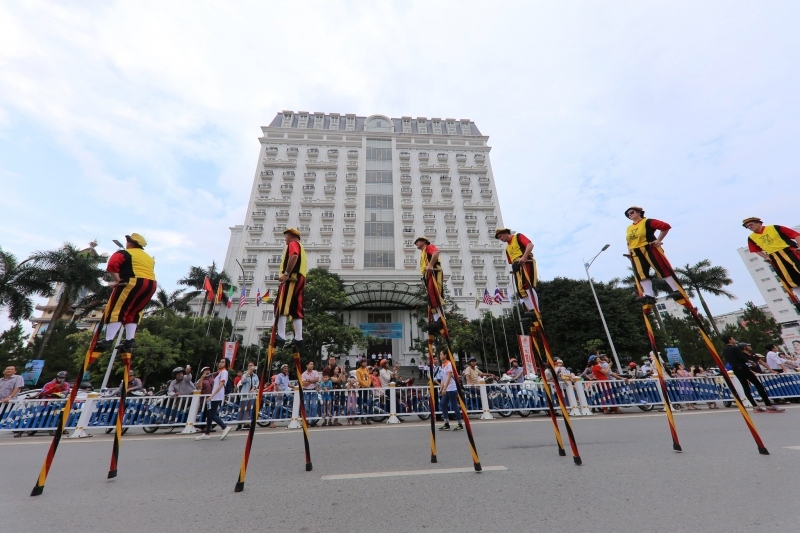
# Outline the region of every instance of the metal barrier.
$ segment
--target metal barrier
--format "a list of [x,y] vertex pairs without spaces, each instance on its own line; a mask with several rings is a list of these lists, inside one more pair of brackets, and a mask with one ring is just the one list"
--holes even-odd
[[[396,387],[393,383],[386,388],[315,390],[303,391],[307,418],[313,426],[323,419],[332,422],[346,419],[393,423],[399,423],[409,418],[429,419],[431,400],[428,386]],[[639,407],[644,409],[663,404],[661,389],[656,379],[584,381],[560,381],[572,416],[591,415],[591,411],[619,407]],[[163,428],[182,429],[182,433],[193,433],[206,423],[206,405],[208,398],[198,393],[188,396],[130,396],[125,401],[124,428],[139,427],[151,433]],[[482,419],[493,419],[493,413],[505,417],[516,413],[523,417],[548,408],[542,382],[487,384],[481,380],[479,385],[465,385],[465,404],[469,414],[481,414]],[[66,399],[26,399],[0,404],[0,432],[30,432],[55,430]],[[71,408],[66,427],[73,430],[72,437],[86,437],[85,429],[93,428],[108,429],[114,427],[120,399],[91,394],[86,398],[78,398]],[[669,401],[676,404],[732,402],[734,397],[721,377],[666,379]],[[299,390],[265,393],[257,419],[259,426],[273,422],[288,422],[289,428],[299,428]],[[249,424],[255,403],[255,393],[227,395],[220,408],[220,416],[226,423]],[[800,373],[758,375],[772,399],[800,398]],[[438,415],[438,389],[433,398]],[[732,376],[735,387],[740,388],[740,383]],[[753,397],[758,397],[757,391],[752,387]]]

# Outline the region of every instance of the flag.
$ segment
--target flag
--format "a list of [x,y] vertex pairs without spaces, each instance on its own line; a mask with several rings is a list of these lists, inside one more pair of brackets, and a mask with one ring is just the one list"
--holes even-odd
[[208,300],[213,302],[214,298],[214,292],[210,279],[206,276],[204,280],[203,287],[204,290],[206,291]]
[[503,294],[501,290],[497,287],[494,294],[494,301],[499,304],[503,303],[505,299]]
[[257,307],[260,306],[262,299],[261,301],[261,297],[260,288],[258,288],[256,298],[256,305]]
[[232,285],[229,289],[228,294],[227,308],[230,308],[232,305],[232,299],[235,293],[234,287]]
[[241,294],[240,300],[240,304],[239,306],[240,308],[244,306],[246,302],[246,290],[247,289],[243,288]]
[[269,300],[270,290],[266,290],[265,294],[261,297],[263,303],[266,304],[267,304]]
[[487,304],[488,305],[492,305],[493,301],[491,296],[488,291],[488,289],[484,289],[483,299],[483,303]]
[[482,302],[482,300],[478,297],[476,297],[475,304],[475,308],[477,309]]
[[216,295],[215,304],[219,304],[221,302],[223,293],[223,284],[221,280],[218,285],[218,287]]

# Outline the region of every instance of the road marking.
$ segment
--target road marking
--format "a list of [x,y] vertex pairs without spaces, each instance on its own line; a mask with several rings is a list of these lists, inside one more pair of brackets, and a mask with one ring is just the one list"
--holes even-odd
[[785,449],[796,450],[800,450],[800,446],[786,446]]
[[[320,480],[332,480],[355,479],[371,478],[392,477],[440,474],[446,474],[475,472],[474,468],[465,467],[463,468],[452,468],[442,469],[420,470],[396,471],[362,473],[358,474],[346,474],[322,476]],[[482,471],[498,471],[509,470],[504,466],[500,465],[498,466],[487,466],[482,468]]]

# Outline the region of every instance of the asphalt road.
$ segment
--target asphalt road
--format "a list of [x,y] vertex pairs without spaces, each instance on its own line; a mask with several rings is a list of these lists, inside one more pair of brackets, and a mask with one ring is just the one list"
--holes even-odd
[[[123,440],[118,479],[105,480],[111,451],[110,436],[62,442],[43,496],[29,497],[51,438],[0,436],[2,479],[0,483],[0,515],[11,532],[74,531],[352,531],[477,531],[726,532],[797,531],[800,517],[797,503],[800,475],[800,406],[781,414],[753,414],[753,419],[771,455],[761,457],[740,415],[734,408],[676,414],[677,426],[684,453],[673,452],[664,413],[634,413],[573,419],[574,430],[584,465],[575,467],[571,457],[558,457],[550,419],[537,416],[472,422],[484,473],[473,473],[465,432],[437,432],[438,464],[429,462],[429,423],[311,429],[310,440],[314,471],[305,472],[301,431],[258,429],[244,493],[233,492],[245,441],[243,432],[232,432],[227,440],[194,441],[193,436],[128,434]],[[408,475],[360,477],[381,472],[403,472]]]

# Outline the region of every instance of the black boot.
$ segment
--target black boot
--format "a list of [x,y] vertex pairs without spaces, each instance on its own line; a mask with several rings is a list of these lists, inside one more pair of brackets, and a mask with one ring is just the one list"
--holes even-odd
[[129,353],[132,349],[136,347],[137,345],[135,338],[131,338],[133,339],[126,339],[123,343],[123,350],[125,353]]
[[654,296],[644,295],[637,298],[637,302],[641,303],[643,305],[652,304],[656,304],[656,300]]
[[113,346],[113,340],[107,340],[103,339],[96,342],[95,347],[95,351],[99,352],[103,352],[107,350]]
[[680,291],[672,291],[667,295],[671,298],[675,300],[679,300],[683,299],[683,296]]
[[286,340],[277,335],[275,337],[275,347],[278,348],[282,348],[286,345]]
[[525,319],[530,319],[532,320],[536,318],[536,316],[534,312],[528,311],[524,313],[523,312],[522,317]]
[[422,328],[425,331],[429,333],[437,333],[443,329],[443,324],[441,319],[439,319],[431,323],[430,323]]
[[[291,347],[293,351],[297,351],[298,352],[302,349],[303,345],[303,340],[301,340],[293,339],[290,344],[290,348]],[[276,347],[277,345],[277,338],[276,340]]]

